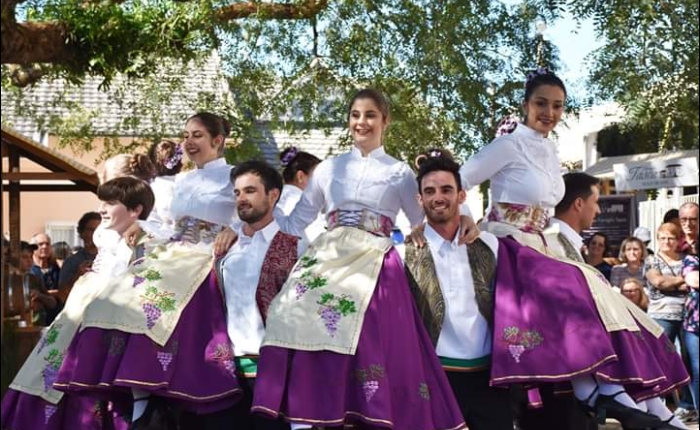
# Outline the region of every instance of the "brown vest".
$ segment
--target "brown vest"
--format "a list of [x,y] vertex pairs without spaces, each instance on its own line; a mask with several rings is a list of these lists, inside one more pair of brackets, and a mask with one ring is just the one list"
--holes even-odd
[[[407,243],[405,250],[405,267],[412,293],[422,319],[435,346],[440,334],[444,318],[445,306],[439,283],[433,258],[428,245],[418,248],[412,243]],[[480,312],[490,325],[493,326],[494,292],[494,280],[496,272],[496,259],[492,250],[480,238],[466,247],[469,261],[471,268],[477,304]]]
[[[262,264],[260,277],[256,291],[256,302],[264,324],[266,323],[267,313],[270,303],[279,292],[286,281],[298,257],[298,237],[278,231],[274,237],[269,247]],[[225,302],[221,264],[223,257],[216,261],[215,265],[218,285]]]

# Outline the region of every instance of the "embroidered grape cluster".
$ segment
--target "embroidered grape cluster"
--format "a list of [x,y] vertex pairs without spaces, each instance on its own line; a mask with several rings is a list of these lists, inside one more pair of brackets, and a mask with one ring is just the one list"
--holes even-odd
[[334,337],[338,327],[341,317],[357,312],[355,303],[349,296],[344,294],[339,297],[331,293],[324,293],[321,297],[321,299],[316,303],[320,305],[318,313],[323,321],[329,336]]
[[58,375],[59,370],[63,359],[63,354],[54,348],[55,349],[50,350],[46,357],[44,359],[47,363],[42,372],[42,376],[44,385],[45,392],[52,388],[52,386]]
[[56,341],[59,334],[59,330],[62,328],[62,324],[56,324],[51,326],[45,335],[41,338],[39,349],[38,347],[37,353],[39,353],[47,346],[52,344]]
[[173,358],[173,354],[169,352],[163,352],[159,351],[156,355],[158,360],[161,365],[164,372],[168,370],[167,369]]
[[385,377],[385,373],[384,368],[378,364],[372,364],[367,369],[359,368],[356,371],[356,377],[361,383],[361,387],[367,403],[375,394],[379,388],[379,380]]
[[379,382],[377,381],[367,381],[362,384],[362,386],[363,392],[365,396],[366,401],[370,402],[369,401],[374,395],[379,388]]
[[54,414],[57,410],[57,406],[53,405],[46,405],[44,409],[45,424],[48,424],[49,420]]
[[295,287],[296,295],[296,299],[299,300],[303,295],[307,290],[308,292],[308,286],[305,285],[300,283],[297,283]]
[[296,299],[299,300],[308,290],[312,290],[323,287],[327,285],[327,279],[321,276],[315,275],[311,269],[315,265],[318,263],[317,259],[306,256],[302,257],[292,273],[292,276],[301,272],[302,272],[296,285],[295,284]]
[[225,344],[218,344],[212,356],[214,360],[219,362],[232,376],[235,375],[235,365],[233,352],[230,346]]
[[146,325],[148,329],[152,329],[156,322],[160,317],[162,313],[160,309],[152,303],[147,302],[142,304],[142,308],[146,316]]
[[508,351],[515,361],[516,363],[520,363],[520,358],[525,351],[533,349],[537,346],[542,343],[544,339],[540,333],[534,330],[521,331],[518,327],[511,326],[503,328],[503,339],[508,345]]
[[145,281],[145,278],[137,275],[135,277],[134,275],[133,287],[135,288]]

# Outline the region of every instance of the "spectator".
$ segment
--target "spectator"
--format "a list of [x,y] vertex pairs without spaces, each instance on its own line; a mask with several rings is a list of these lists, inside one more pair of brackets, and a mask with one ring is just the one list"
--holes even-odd
[[635,229],[633,236],[641,240],[645,247],[647,256],[654,255],[654,251],[650,248],[651,237],[651,233],[649,229],[645,227],[640,226]]
[[679,208],[679,219],[682,232],[682,236],[679,242],[679,251],[685,254],[692,254],[694,248],[694,244],[697,240],[699,229],[698,219],[699,215],[699,208],[697,203],[691,202],[686,202]]
[[676,224],[680,229],[679,210],[677,209],[669,209],[664,215],[663,219],[663,223],[671,223]]
[[51,296],[43,285],[41,279],[30,272],[33,265],[33,256],[38,247],[22,241],[20,245],[20,259],[16,261],[17,265],[14,271],[14,280],[21,283],[23,290],[29,292],[30,305],[32,310],[32,316],[31,321],[33,325],[45,326],[51,323],[58,312],[59,302],[52,296]]
[[646,312],[649,304],[649,299],[641,281],[634,277],[624,279],[621,283],[620,289],[622,294],[628,299],[637,305],[638,307]]
[[589,239],[587,245],[587,253],[586,262],[590,265],[594,266],[597,269],[604,275],[606,279],[610,280],[612,266],[604,259],[608,250],[608,243],[607,236],[601,232],[595,232]]
[[54,258],[51,244],[51,240],[49,236],[43,233],[37,233],[32,238],[31,243],[38,247],[33,256],[33,260],[34,264],[31,269],[32,273],[41,279],[44,286],[49,291],[58,289],[59,282],[60,268]]
[[93,233],[101,223],[101,217],[99,213],[95,212],[87,212],[79,219],[77,227],[77,231],[84,244],[82,248],[65,260],[61,270],[58,284],[61,298],[64,302],[69,292],[76,280],[91,268],[91,265],[97,253],[97,248],[93,241]]
[[52,245],[52,250],[54,258],[59,268],[63,268],[63,263],[66,259],[72,255],[72,250],[69,244],[63,240]]
[[644,275],[644,266],[646,258],[646,249],[642,241],[635,237],[628,237],[621,243],[619,259],[622,263],[611,268],[610,284],[616,287],[622,288],[622,282],[628,278],[636,278],[643,286],[646,282]]
[[677,246],[681,230],[674,223],[663,223],[657,231],[657,253],[651,258],[646,270],[646,275],[650,300],[648,312],[663,328],[670,341],[674,342],[679,337],[682,324],[684,304],[688,289],[682,276],[682,257],[677,251]]

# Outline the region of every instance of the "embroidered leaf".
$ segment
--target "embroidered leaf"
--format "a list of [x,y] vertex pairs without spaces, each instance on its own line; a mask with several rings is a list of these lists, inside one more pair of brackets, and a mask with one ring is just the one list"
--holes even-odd
[[317,303],[321,305],[326,305],[331,303],[335,298],[334,294],[330,293],[325,293],[321,296],[320,300]]
[[154,269],[148,269],[144,275],[143,277],[148,280],[150,281],[154,281],[162,279],[161,273]]
[[383,378],[385,374],[384,369],[381,365],[377,364],[374,364],[369,366],[369,371],[371,375],[372,378],[375,379]]
[[364,382],[368,380],[368,374],[367,370],[361,368],[356,370],[356,375],[357,379],[361,382]]
[[309,289],[315,289],[326,286],[327,284],[327,279],[326,279],[322,277],[315,277],[309,281],[308,284]]
[[429,401],[430,399],[430,394],[428,385],[424,382],[421,382],[419,388],[419,394],[424,400]]
[[58,351],[58,349],[54,348],[50,350],[45,359],[51,366],[57,369],[60,368],[61,364],[63,360],[63,354]]
[[336,308],[343,316],[347,316],[348,314],[356,312],[355,301],[350,300],[346,297],[342,297],[339,301]]
[[150,259],[156,260],[158,259],[158,255],[155,253],[150,253],[145,256]]
[[161,310],[163,312],[167,312],[176,310],[175,309],[175,300],[171,297],[161,297],[159,303],[158,301],[158,306]]
[[503,337],[507,342],[516,343],[517,343],[518,333],[519,335],[519,330],[517,327],[511,326],[512,327],[508,327],[504,328],[503,333]]
[[145,298],[152,300],[156,298],[158,294],[158,292],[157,288],[153,286],[150,286],[146,288],[145,293]]

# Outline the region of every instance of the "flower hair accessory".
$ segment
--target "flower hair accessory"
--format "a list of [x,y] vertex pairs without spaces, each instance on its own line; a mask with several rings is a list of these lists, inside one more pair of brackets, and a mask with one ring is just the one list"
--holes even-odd
[[164,165],[167,169],[172,169],[176,167],[181,161],[183,156],[183,151],[181,145],[176,145],[175,150],[172,156],[171,156],[165,160]]
[[437,149],[432,149],[427,153],[428,157],[433,158],[437,158],[442,157],[443,153],[441,150]]
[[547,68],[543,68],[541,67],[529,72],[527,75],[525,85],[526,86],[534,79],[538,76],[546,75],[550,75],[554,73],[553,72]]
[[287,167],[293,160],[299,152],[298,148],[297,148],[293,146],[286,149],[285,153],[281,159],[281,164],[283,167]]
[[496,131],[496,137],[499,137],[503,135],[510,134],[517,128],[518,122],[517,118],[511,115],[509,115],[501,120],[498,125]]

